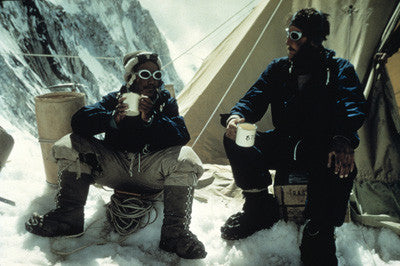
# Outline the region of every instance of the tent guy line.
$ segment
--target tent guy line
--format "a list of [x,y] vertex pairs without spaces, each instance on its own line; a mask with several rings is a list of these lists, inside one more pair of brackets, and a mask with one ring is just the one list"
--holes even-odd
[[180,54],[175,58],[163,66],[162,69],[173,63],[181,57],[186,54],[201,43],[202,42],[208,38],[219,29],[236,16],[246,8],[252,4],[252,3],[257,0],[252,0],[242,8],[230,17],[227,19],[217,27],[197,42]]
[[[165,68],[173,63],[183,56],[187,54],[201,43],[207,39],[213,34],[221,28],[229,21],[231,20],[257,0],[252,0],[234,14],[228,18],[222,23],[213,30],[207,34],[194,44],[190,47],[181,53],[175,58],[170,61],[163,66],[162,69],[166,69]],[[22,56],[41,57],[65,58],[67,58],[82,59],[78,56],[74,55],[69,55],[47,54],[40,54],[34,53],[36,54],[24,53],[14,53],[14,55]],[[118,57],[100,57],[94,56],[93,58],[101,60],[119,60],[122,58]],[[8,53],[6,53],[0,52],[1,55],[8,55]]]
[[[62,58],[70,58],[81,59],[80,56],[70,55],[49,54],[39,54],[33,53],[35,54],[25,53],[14,53],[14,55],[21,56],[41,57],[45,57]],[[115,60],[120,58],[118,57],[94,57],[92,58],[103,60]],[[1,55],[8,55],[8,53],[2,53],[0,52]]]
[[191,147],[193,148],[196,144],[207,127],[211,121],[220,106],[231,89],[233,85],[236,81],[239,75],[253,53],[256,47],[260,41],[275,15],[279,8],[282,3],[282,0],[280,0],[273,12],[268,21],[259,35],[256,41],[252,47],[246,58],[241,65],[235,76],[228,87],[224,94],[212,113],[193,143]]

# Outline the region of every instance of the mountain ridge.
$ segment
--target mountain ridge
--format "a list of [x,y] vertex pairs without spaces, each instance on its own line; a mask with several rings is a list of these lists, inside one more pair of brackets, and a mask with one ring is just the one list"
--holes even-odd
[[[123,82],[123,72],[122,59],[124,54],[138,50],[148,50],[159,54],[162,61],[166,63],[171,61],[170,55],[165,39],[158,29],[149,12],[142,8],[139,0],[108,1],[104,0],[90,1],[77,0],[71,1],[51,0],[45,1],[33,0],[31,1],[15,1],[1,2],[0,9],[0,66],[2,70],[0,74],[1,89],[0,94],[0,102],[8,117],[15,119],[17,123],[24,124],[31,134],[37,135],[36,130],[36,121],[34,111],[34,97],[54,91],[48,88],[56,84],[70,83],[83,84],[77,90],[86,93],[88,104],[99,100],[102,95],[119,89]],[[173,83],[177,93],[183,88],[183,84],[173,66],[171,65],[165,69],[165,83]],[[30,56],[26,54],[42,54],[46,56]],[[98,57],[109,57],[112,59],[102,59]]]

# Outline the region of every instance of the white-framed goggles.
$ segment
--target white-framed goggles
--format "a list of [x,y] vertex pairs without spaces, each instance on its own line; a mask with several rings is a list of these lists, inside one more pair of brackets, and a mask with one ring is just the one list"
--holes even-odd
[[163,75],[161,71],[159,70],[156,71],[152,73],[149,70],[143,69],[135,73],[136,74],[142,79],[146,80],[151,78],[152,76],[154,80],[161,80]]
[[298,31],[289,31],[289,28],[284,29],[286,30],[287,38],[288,36],[291,40],[296,41],[300,40],[302,37],[302,32]]

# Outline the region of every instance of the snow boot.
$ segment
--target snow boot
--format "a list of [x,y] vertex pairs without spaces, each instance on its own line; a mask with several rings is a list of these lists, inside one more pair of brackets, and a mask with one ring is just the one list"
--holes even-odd
[[207,253],[203,244],[189,229],[189,223],[190,225],[193,198],[194,188],[187,186],[164,186],[164,215],[163,224],[161,230],[161,238],[159,246],[162,250],[175,253],[180,257],[187,259],[200,259],[206,257]]
[[338,265],[338,261],[335,254],[336,252],[334,232],[334,226],[330,225],[326,225],[314,223],[313,221],[309,220],[304,227],[303,236],[300,247],[301,256],[301,260],[305,266],[314,266],[319,265],[334,266]]
[[39,215],[35,212],[32,216],[25,224],[26,230],[34,234],[45,237],[68,236],[78,236],[83,234],[84,222],[84,207],[87,197],[90,184],[93,182],[91,175],[85,174],[81,174],[81,178],[77,179],[77,174],[65,171],[64,171],[59,178],[59,190],[56,199],[56,209],[53,210],[44,215]]
[[221,238],[228,240],[236,240],[245,238],[260,230],[271,228],[279,219],[279,206],[275,198],[266,190],[259,192],[242,192],[245,199],[242,211],[230,216],[223,226],[221,228]]

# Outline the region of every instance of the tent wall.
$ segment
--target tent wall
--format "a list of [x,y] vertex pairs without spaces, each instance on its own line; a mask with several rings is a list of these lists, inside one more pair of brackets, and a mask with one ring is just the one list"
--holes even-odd
[[390,228],[400,235],[400,198],[400,143],[399,126],[400,118],[391,83],[383,67],[376,77],[376,80],[369,96],[368,100],[370,108],[368,117],[362,128],[358,131],[362,142],[356,152],[356,162],[358,169],[358,175],[353,188],[353,194],[351,198],[351,207],[352,219],[365,225]]
[[[222,145],[222,137],[225,129],[219,124],[219,114],[229,112],[232,107],[246,92],[273,58],[286,56],[286,38],[284,29],[290,15],[302,7],[315,7],[330,14],[331,33],[325,46],[336,50],[338,56],[349,59],[354,65],[362,81],[368,68],[370,60],[380,40],[380,37],[397,1],[393,0],[386,0],[384,5],[381,0],[311,0],[307,1],[285,0],[262,1],[253,11],[208,57],[192,80],[178,97],[178,103],[192,137],[190,145],[194,142],[241,66],[244,60],[251,50],[253,45],[276,8],[277,10],[260,41],[250,56],[250,59],[238,76],[229,93],[222,103],[206,129],[194,147],[194,149],[205,163],[228,163]],[[265,130],[273,128],[268,113],[257,125],[260,130]]]
[[[254,9],[252,13],[211,53],[193,79],[178,97],[178,103],[187,125],[192,138],[190,145],[196,138],[231,82],[235,76],[269,18],[278,4],[279,0],[264,1]],[[281,56],[285,54],[285,47],[281,44],[285,43],[284,26],[277,27],[273,25],[285,25],[291,1],[284,1],[267,30],[268,34],[262,39],[238,78],[216,114],[194,148],[204,162],[221,163],[226,163],[225,154],[221,144],[224,131],[219,122],[219,114],[229,112],[235,101],[239,99],[265,68],[272,59],[278,55]],[[264,130],[272,127],[271,122],[268,121],[258,127]]]
[[393,88],[396,101],[399,111],[400,113],[400,51],[399,51],[389,58],[388,62],[386,65],[388,74],[390,78]]
[[[374,66],[369,74],[368,83],[366,84],[364,93],[368,96],[368,116],[362,128],[358,131],[360,136],[361,141],[355,155],[356,162],[358,169],[357,181],[375,181],[388,183],[399,182],[400,178],[400,117],[393,87],[385,66],[378,62],[374,62]],[[394,9],[384,32],[381,36],[377,51],[375,52],[386,52],[393,54],[400,46],[397,42],[400,38],[400,31],[396,30],[396,26],[400,20],[400,3],[395,9]],[[398,66],[393,62],[392,69]]]
[[400,150],[399,125],[400,117],[398,111],[397,105],[394,99],[393,89],[385,71],[375,73],[378,78],[374,84],[368,99],[369,107],[368,116],[362,128],[358,131],[361,141],[356,153],[356,162],[358,169],[358,173],[357,180],[363,180],[376,181],[390,183],[399,181],[400,173]]
[[[388,227],[400,235],[400,201],[399,197],[400,191],[400,117],[394,90],[392,84],[398,85],[394,79],[398,73],[392,71],[398,67],[399,61],[390,61],[386,67],[378,62],[373,68],[369,76],[371,82],[367,83],[365,91],[368,96],[368,116],[363,126],[359,131],[361,142],[359,147],[356,151],[356,162],[358,169],[358,175],[354,185],[350,203],[352,219],[363,224],[378,227]],[[382,36],[378,51],[393,55],[399,48],[400,32],[393,27],[400,22],[400,5],[399,3]],[[391,70],[393,79],[390,80],[387,70]]]

